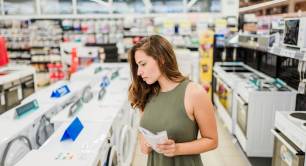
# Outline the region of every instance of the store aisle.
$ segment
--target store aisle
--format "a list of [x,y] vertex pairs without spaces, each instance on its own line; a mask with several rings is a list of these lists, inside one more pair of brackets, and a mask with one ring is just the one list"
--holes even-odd
[[[250,164],[243,153],[239,147],[239,146],[235,139],[229,133],[226,129],[221,120],[217,117],[217,121],[219,138],[219,145],[217,149],[206,153],[202,155],[202,159],[205,166],[233,166],[231,165],[240,166],[249,166]],[[134,157],[133,166],[145,166],[147,160],[146,156],[141,153],[139,145],[139,140],[138,142]]]

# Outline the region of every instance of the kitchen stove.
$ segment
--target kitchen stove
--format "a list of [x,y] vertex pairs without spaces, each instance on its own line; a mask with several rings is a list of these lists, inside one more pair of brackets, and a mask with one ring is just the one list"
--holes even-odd
[[306,112],[296,112],[292,113],[288,116],[294,120],[301,122],[306,122]]
[[[284,111],[280,111],[282,112],[277,111],[275,118],[275,129],[271,131],[275,136],[275,143],[273,159],[273,166],[275,166],[285,162],[292,166],[297,166],[306,165],[305,155],[306,149],[306,111],[294,111],[296,112],[290,111],[291,112]],[[278,157],[280,156],[286,156],[286,158]],[[283,152],[285,148],[287,151]],[[279,144],[283,145],[278,147]]]
[[275,128],[279,130],[295,144],[298,148],[304,152],[306,151],[306,130],[301,126],[305,126],[306,122],[305,118],[306,114],[306,112],[305,111],[301,112],[302,111],[289,112],[285,112],[281,111],[283,112],[276,112],[275,123]]

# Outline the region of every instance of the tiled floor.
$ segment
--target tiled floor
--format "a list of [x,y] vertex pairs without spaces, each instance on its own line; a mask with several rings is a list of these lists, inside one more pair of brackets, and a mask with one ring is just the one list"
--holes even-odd
[[[238,143],[236,143],[236,141],[229,133],[226,129],[222,122],[217,118],[218,131],[219,137],[219,144],[218,148],[212,151],[205,153],[202,154],[202,159],[205,166],[249,166],[250,164],[239,147]],[[138,143],[137,145],[134,157],[133,166],[145,166],[147,160],[146,155],[144,155],[140,152],[140,148]]]

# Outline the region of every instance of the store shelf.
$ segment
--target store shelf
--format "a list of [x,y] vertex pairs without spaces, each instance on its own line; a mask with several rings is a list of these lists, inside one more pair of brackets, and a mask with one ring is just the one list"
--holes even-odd
[[170,13],[161,13],[141,14],[134,13],[132,14],[69,14],[39,15],[10,15],[12,16],[6,15],[1,15],[0,20],[4,20],[15,19],[19,20],[34,19],[56,19],[54,20],[63,19],[100,19],[119,18],[136,18],[157,17],[171,17],[175,18],[180,17],[178,18],[185,17],[189,17],[189,16],[193,17],[206,18],[210,18],[212,19],[222,17],[221,13]]
[[306,61],[306,51],[302,51],[294,49],[287,48],[281,47],[273,47],[268,50],[269,53],[285,57],[287,57],[303,61]]
[[266,2],[265,2],[254,5],[249,6],[245,7],[239,9],[239,13],[243,13],[250,12],[257,10],[260,10],[268,8],[276,7],[284,5],[287,5],[288,3],[288,1],[286,0],[274,0]]
[[240,47],[250,49],[251,49],[264,52],[268,52],[269,50],[269,48],[265,47],[261,47],[253,45],[246,43],[241,43],[237,46]]
[[252,5],[246,6],[248,7],[243,7],[239,8],[239,13],[252,13],[263,10],[270,9],[271,9],[284,6],[288,7],[288,13],[280,14],[281,15],[285,15],[287,14],[292,15],[296,15],[295,11],[296,5],[296,4],[301,3],[305,3],[305,0],[272,0],[270,1],[264,2]]
[[252,45],[244,44],[239,44],[239,47],[244,48],[250,49],[258,51],[265,52],[279,56],[291,58],[303,61],[306,61],[306,51],[301,51],[297,49],[283,47],[279,47],[265,48]]

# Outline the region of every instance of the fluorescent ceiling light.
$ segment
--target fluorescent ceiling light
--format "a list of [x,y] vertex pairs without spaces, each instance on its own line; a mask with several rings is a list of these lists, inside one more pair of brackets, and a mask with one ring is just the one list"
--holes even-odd
[[152,7],[151,1],[149,0],[143,0],[143,2],[145,5],[147,9],[151,9]]
[[110,4],[102,0],[91,0],[89,1],[95,2],[103,6],[110,7]]
[[198,1],[196,0],[192,0],[187,4],[187,8],[189,9]]

